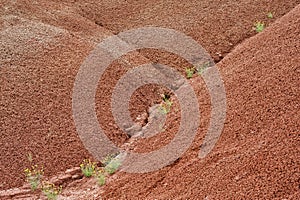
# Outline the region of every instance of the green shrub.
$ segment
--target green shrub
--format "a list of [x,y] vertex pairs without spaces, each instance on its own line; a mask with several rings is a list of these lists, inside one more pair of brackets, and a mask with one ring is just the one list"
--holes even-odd
[[255,24],[255,28],[256,32],[262,32],[265,28],[265,24],[262,22],[256,22]]
[[271,19],[273,18],[273,13],[271,12],[270,11],[267,15],[268,18]]
[[39,169],[38,165],[34,165],[29,168],[31,169],[27,168],[24,170],[27,182],[29,182],[30,186],[33,191],[37,189],[40,183],[43,173],[43,169]]
[[210,61],[207,61],[205,62],[198,67],[197,69],[197,73],[198,75],[202,75],[205,70],[210,66]]
[[163,102],[160,104],[159,109],[162,114],[168,114],[170,112],[171,108],[171,107],[173,103],[170,99],[170,96],[168,95],[164,95],[166,94],[162,95],[163,99]]
[[80,163],[81,172],[82,170],[83,175],[87,177],[91,177],[95,172],[96,167],[96,163],[95,162],[91,162],[89,159],[85,159],[81,165]]
[[105,184],[106,180],[106,176],[103,170],[101,169],[97,171],[95,175],[95,177],[97,181],[97,183],[101,186],[103,186]]
[[49,200],[56,200],[58,196],[62,191],[62,186],[57,187],[53,184],[52,183],[44,182],[42,187],[42,191],[47,198]]
[[193,74],[195,73],[195,69],[191,67],[192,68],[187,68],[185,69],[186,75],[188,79],[192,78]]
[[119,154],[117,153],[113,153],[115,154],[110,154],[105,157],[105,158],[101,160],[101,162],[104,166],[108,165],[111,161],[113,159]]
[[84,176],[89,177],[94,176],[92,177],[96,178],[97,182],[100,186],[103,186],[106,182],[106,177],[115,173],[120,166],[121,165],[121,161],[117,158],[115,157],[119,154],[117,153],[115,154],[110,154],[104,158],[101,162],[104,166],[102,167],[97,167],[96,163],[92,162],[88,159],[85,159],[81,165],[80,163],[80,166],[81,170],[84,175]]
[[106,172],[111,175],[112,174],[114,174],[119,167],[120,167],[121,163],[119,159],[113,158],[115,159],[111,160],[112,161],[108,163],[104,168],[105,172]]

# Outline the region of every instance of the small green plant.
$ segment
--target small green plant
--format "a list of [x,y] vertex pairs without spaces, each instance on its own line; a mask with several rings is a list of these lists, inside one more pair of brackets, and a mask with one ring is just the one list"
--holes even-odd
[[198,75],[202,75],[205,70],[210,66],[210,62],[208,61],[206,62],[205,62],[197,68],[197,71]]
[[58,196],[62,191],[62,186],[60,186],[58,187],[51,183],[46,182],[44,183],[43,183],[42,187],[42,191],[47,198],[49,200],[56,200]]
[[104,171],[110,174],[112,174],[118,169],[121,164],[120,160],[117,158],[116,158],[119,153],[114,153],[116,154],[110,154],[108,155],[101,161],[104,166]]
[[101,186],[102,186],[104,185],[106,181],[106,177],[105,173],[103,169],[101,169],[97,170],[97,171],[94,176],[95,176],[96,179],[98,184]]
[[117,153],[113,153],[115,154],[110,154],[105,157],[105,158],[101,160],[101,162],[104,166],[108,165],[111,161],[113,159],[119,154]]
[[170,112],[171,108],[171,107],[173,103],[170,99],[170,96],[168,95],[164,95],[166,94],[162,95],[163,99],[163,101],[159,107],[160,112],[163,114],[168,114]]
[[265,24],[262,22],[256,22],[255,25],[255,29],[257,33],[258,31],[258,33],[263,31],[265,27]]
[[[47,199],[52,200],[56,200],[59,193],[60,195],[62,188],[63,187],[55,187],[55,185],[53,184],[44,182],[41,184],[42,177],[44,173],[44,172],[43,168],[39,168],[38,165],[32,165],[31,168],[27,168],[24,170],[27,182],[29,182],[31,189],[31,190],[35,191],[38,187],[47,197]],[[32,155],[30,152],[27,157],[30,162],[32,162]]]
[[271,12],[270,11],[267,15],[268,18],[271,19],[273,18],[273,13]]
[[191,67],[189,68],[187,68],[185,69],[186,75],[188,79],[192,78],[193,74],[195,73],[195,69]]
[[80,163],[81,172],[82,170],[83,175],[87,177],[91,177],[95,172],[96,167],[96,163],[95,162],[91,162],[89,159],[85,159],[81,165]]
[[91,162],[89,159],[85,159],[81,165],[80,163],[80,166],[81,170],[84,175],[84,176],[89,177],[94,176],[92,177],[96,178],[97,182],[100,186],[103,186],[106,182],[106,178],[109,174],[110,175],[114,174],[121,165],[121,162],[119,158],[117,158],[117,155],[120,153],[116,153],[114,154],[110,154],[105,157],[101,162],[104,166],[102,167],[97,167],[96,163],[95,162]]
[[119,159],[115,158],[111,160],[104,168],[105,172],[106,172],[111,175],[115,173],[118,168],[120,167],[121,163]]
[[43,169],[39,169],[38,165],[34,165],[29,168],[31,169],[27,168],[24,170],[27,182],[29,182],[31,188],[34,192],[37,189],[40,183],[43,173]]

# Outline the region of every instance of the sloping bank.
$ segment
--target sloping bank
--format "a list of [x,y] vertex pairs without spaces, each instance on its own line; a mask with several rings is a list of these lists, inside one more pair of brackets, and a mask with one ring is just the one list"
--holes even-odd
[[227,118],[222,135],[217,145],[207,158],[201,160],[196,157],[198,149],[192,149],[177,163],[158,172],[147,174],[128,174],[120,173],[116,179],[104,187],[105,192],[102,196],[106,199],[228,199],[295,199],[299,198],[299,183],[300,165],[299,154],[300,138],[299,134],[300,126],[299,121],[300,111],[299,107],[300,91],[299,87],[300,79],[300,5],[299,5],[262,32],[245,41],[222,60],[218,65],[225,84],[227,95]]

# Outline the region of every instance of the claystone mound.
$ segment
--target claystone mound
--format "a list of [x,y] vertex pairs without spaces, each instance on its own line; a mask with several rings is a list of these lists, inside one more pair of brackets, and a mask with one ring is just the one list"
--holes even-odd
[[196,139],[195,143],[185,156],[174,165],[151,174],[123,174],[105,188],[104,198],[118,199],[131,197],[152,199],[159,198],[165,198],[184,199],[188,198],[205,199],[230,199],[235,198],[258,199],[262,198],[269,199],[299,199],[299,175],[300,171],[299,154],[299,101],[300,97],[299,84],[300,42],[299,38],[300,32],[300,6],[298,6],[261,33],[247,40],[237,47],[217,65],[220,69],[226,87],[228,108],[227,119],[222,135],[217,145],[211,154],[203,160],[197,159],[197,152],[202,139]]
[[[110,8],[111,1],[95,2],[79,1],[75,3],[39,1],[38,5],[33,2],[25,1],[2,1],[4,6],[0,8],[0,66],[0,90],[1,96],[0,127],[1,131],[0,140],[1,152],[0,161],[1,189],[19,186],[24,183],[23,169],[33,164],[28,159],[28,153],[33,155],[33,162],[44,166],[47,176],[53,175],[79,164],[85,157],[91,157],[78,137],[72,116],[72,89],[76,75],[82,62],[99,41],[108,36],[130,28],[145,25],[164,26],[183,31],[197,40],[211,53],[213,58],[218,61],[228,53],[239,42],[256,33],[251,29],[255,20],[265,19],[265,14],[270,9],[274,10],[278,18],[286,13],[300,1],[278,1],[267,4],[256,0],[257,6],[251,5],[254,1],[242,1],[238,5],[232,2],[212,2],[208,1],[201,4],[194,1],[185,3],[164,1],[119,3],[116,1],[114,6]],[[279,74],[283,74],[287,77],[297,77],[289,71],[286,73],[267,71],[256,73],[256,66],[251,66],[251,73],[246,68],[244,73],[240,73],[250,61],[244,59],[247,55],[256,56],[256,54],[244,50],[240,56],[231,56],[224,63],[228,62],[228,68],[222,63],[220,67],[223,71],[225,81],[228,85],[229,102],[230,110],[227,128],[224,134],[224,140],[233,145],[239,140],[245,141],[250,125],[255,128],[253,132],[264,131],[267,127],[275,131],[281,117],[271,126],[267,126],[271,121],[258,120],[249,114],[252,108],[248,107],[242,113],[240,105],[244,105],[255,85],[240,85],[251,82],[247,73],[256,75],[257,80],[263,81],[264,75],[275,73],[271,80]],[[165,52],[145,50],[139,53],[135,52],[125,57],[133,66],[150,61],[161,61],[184,72],[185,61]],[[152,103],[157,103],[159,96],[163,89],[149,87],[136,94],[136,100],[132,100],[132,114],[135,118]],[[197,88],[199,94],[204,95],[198,101],[204,105],[204,117],[201,123],[203,130],[199,131],[198,139],[193,148],[198,150],[202,135],[208,123],[209,115],[209,105],[207,93],[204,88]],[[111,114],[106,114],[101,124],[107,127],[108,136],[120,145],[129,138],[123,134],[112,124]],[[184,163],[176,165],[170,173],[174,179],[169,180],[166,169],[159,175],[166,175],[166,184],[172,183],[178,191],[186,192],[186,185],[176,185],[178,175],[187,171],[181,170]],[[293,99],[281,99],[282,89],[278,83],[276,100],[268,96],[271,102],[276,102],[282,109],[287,104],[292,106]],[[124,63],[117,61],[111,66],[113,70],[119,65],[119,71],[112,70],[107,72],[109,76],[116,78],[121,75]],[[130,177],[125,176],[120,180],[116,181],[115,185],[109,186],[107,196],[119,197],[111,188],[122,184]],[[167,196],[178,196],[177,192],[169,188],[169,193],[162,191],[159,183],[157,189],[153,189],[153,196],[163,193]],[[270,107],[264,107],[264,100],[259,98],[257,108],[268,108],[275,114],[264,115],[261,110],[256,111],[269,119],[278,113]],[[103,103],[108,106],[109,95],[101,94],[104,90],[99,89],[96,98],[101,98],[98,104]],[[283,25],[276,25],[277,35],[288,36],[294,32],[286,33]],[[294,130],[296,124],[289,126],[292,119],[289,114],[287,124],[282,126],[282,130]],[[294,84],[296,79],[288,79],[292,97],[295,92]],[[145,149],[147,142],[143,141],[137,144],[137,150]],[[166,143],[170,140],[170,135],[177,130],[175,125],[173,130],[162,141]],[[134,188],[141,191],[141,197],[145,196],[143,184]],[[289,60],[295,61],[298,54],[287,54],[285,58],[293,57]],[[220,157],[212,155],[209,161],[211,163],[217,162]],[[129,185],[125,185],[124,190],[130,196],[132,191]],[[256,88],[257,94],[263,93],[268,94],[264,88]],[[244,64],[236,61],[237,65],[234,67],[230,60],[244,60]],[[269,36],[265,32],[262,36],[268,42],[274,33]],[[105,83],[108,88],[113,86],[113,78]],[[154,146],[147,146],[150,150],[158,145],[160,140],[156,138]],[[156,177],[151,181],[144,182],[150,185],[156,185]],[[136,177],[136,181],[130,183],[134,185],[145,180]],[[246,114],[236,118],[235,108],[239,107],[236,112]],[[279,54],[274,50],[273,54],[266,54],[266,58]],[[223,142],[219,148],[221,153],[226,151],[222,147]],[[252,45],[250,49],[256,49],[258,45]],[[153,95],[153,90],[157,90],[159,94]],[[224,13],[219,7],[226,8]],[[256,96],[249,102],[255,102]],[[103,114],[99,108],[97,114]],[[145,95],[152,98],[144,99]],[[291,111],[291,117],[296,115]],[[177,119],[175,115],[170,120]],[[252,124],[247,124],[250,118]],[[187,155],[183,160],[189,160]],[[221,24],[224,31],[220,31]],[[254,143],[255,139],[248,139]],[[147,180],[152,178],[143,176]],[[291,44],[296,41],[287,41]],[[272,82],[267,85],[271,88]],[[267,21],[271,23],[276,19]],[[265,56],[265,51],[260,54]],[[197,155],[193,150],[192,155]],[[287,20],[287,24],[293,23]],[[237,89],[234,93],[233,88]]]

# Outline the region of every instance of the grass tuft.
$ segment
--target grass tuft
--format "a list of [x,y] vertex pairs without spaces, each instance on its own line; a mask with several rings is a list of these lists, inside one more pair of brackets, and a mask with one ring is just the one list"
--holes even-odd
[[47,198],[49,200],[56,200],[58,196],[62,191],[62,186],[60,186],[58,187],[51,183],[45,182],[44,182],[42,186],[42,191]]
[[30,184],[31,190],[35,191],[38,187],[40,183],[43,173],[44,175],[43,168],[40,169],[38,166],[39,165],[34,165],[32,166],[30,167],[32,168],[27,168],[24,170],[26,178],[26,181]]
[[256,33],[257,31],[258,33],[263,31],[265,28],[265,24],[262,22],[257,22],[254,24],[255,26]]
[[81,165],[80,163],[81,172],[82,170],[83,175],[87,177],[91,177],[95,172],[96,167],[96,163],[95,162],[91,162],[89,159],[85,159]]

